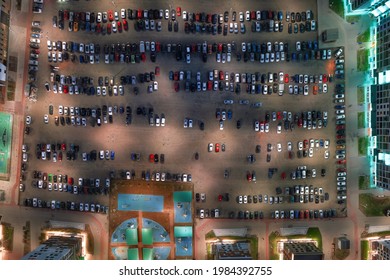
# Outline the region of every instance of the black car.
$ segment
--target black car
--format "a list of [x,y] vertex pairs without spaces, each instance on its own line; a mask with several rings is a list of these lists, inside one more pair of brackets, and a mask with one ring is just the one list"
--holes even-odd
[[196,198],[196,202],[199,202],[200,200],[200,194],[198,193],[197,192],[195,196]]
[[160,154],[160,162],[163,164],[165,161],[165,155],[164,154]]
[[157,163],[159,162],[159,158],[158,154],[154,154],[154,162]]
[[237,126],[236,124],[237,129],[240,129],[241,127],[241,120],[237,120]]

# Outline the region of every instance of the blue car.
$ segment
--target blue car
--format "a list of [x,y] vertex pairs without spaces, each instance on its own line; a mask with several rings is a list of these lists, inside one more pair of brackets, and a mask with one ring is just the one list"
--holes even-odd
[[232,118],[232,111],[230,110],[228,110],[227,115],[228,119],[231,120]]
[[113,151],[111,151],[110,157],[111,155],[111,160],[114,160],[115,158],[115,152]]

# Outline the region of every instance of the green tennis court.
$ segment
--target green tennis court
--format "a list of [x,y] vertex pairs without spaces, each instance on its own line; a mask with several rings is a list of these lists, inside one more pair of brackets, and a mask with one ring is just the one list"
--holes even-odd
[[11,151],[12,141],[12,115],[6,113],[0,112],[0,133],[2,137],[0,145],[0,179],[4,180],[8,180],[9,179]]

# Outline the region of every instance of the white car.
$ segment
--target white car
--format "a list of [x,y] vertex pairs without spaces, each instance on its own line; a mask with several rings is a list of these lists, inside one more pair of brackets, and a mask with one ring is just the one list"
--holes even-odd
[[282,147],[281,143],[277,143],[277,148],[278,152],[282,152]]
[[313,148],[309,148],[309,157],[313,157],[314,148],[313,150]]
[[301,43],[302,42],[298,41],[296,43],[296,50],[297,52],[301,51]]
[[31,116],[27,115],[29,116],[26,116],[26,124],[29,125],[31,124],[32,120]]
[[292,142],[289,141],[287,144],[288,151],[292,151]]
[[250,11],[246,11],[245,15],[246,21],[250,21],[251,17],[250,19]]
[[161,114],[161,126],[165,126],[166,121],[165,116],[164,114]]
[[220,130],[223,130],[224,128],[224,124],[223,120],[220,120],[219,124]]
[[242,42],[242,52],[246,52],[246,43],[244,42]]
[[329,139],[326,139],[324,142],[324,146],[327,150],[329,147],[330,142]]
[[155,124],[156,126],[160,126],[160,118],[157,114],[155,117]]
[[323,93],[327,93],[328,91],[328,87],[326,83],[324,83],[323,86]]
[[47,124],[49,123],[49,118],[47,114],[45,114],[44,117],[44,123]]
[[246,203],[244,204],[248,203],[248,200],[247,195],[244,195],[243,198],[243,203]]
[[260,126],[259,121],[255,121],[254,126],[255,131],[258,132],[260,130]]
[[314,139],[310,139],[310,148],[314,148],[314,143],[315,145]]
[[325,150],[324,156],[326,160],[327,159],[329,158],[329,150]]
[[211,152],[213,151],[213,143],[209,143],[208,146],[208,151]]
[[204,217],[204,209],[200,209],[200,215],[199,215],[202,220]]
[[303,142],[301,141],[298,142],[298,147],[299,151],[302,151],[303,149]]

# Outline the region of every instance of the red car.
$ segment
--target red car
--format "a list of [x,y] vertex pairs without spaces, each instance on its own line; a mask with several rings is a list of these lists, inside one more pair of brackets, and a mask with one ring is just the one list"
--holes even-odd
[[178,92],[180,90],[180,86],[178,82],[175,82],[174,87],[175,92]]
[[161,43],[160,42],[156,42],[156,52],[161,52]]
[[128,23],[126,19],[123,19],[123,27],[125,31],[128,31]]
[[114,19],[113,11],[112,10],[108,10],[108,18],[110,22],[111,20],[111,23]]
[[328,79],[327,75],[324,74],[322,79],[323,83],[325,83],[329,80]]
[[69,177],[68,179],[68,183],[69,185],[73,185],[74,181],[72,177]]
[[342,160],[338,160],[337,163],[340,164],[346,164],[346,160],[344,159]]
[[285,83],[289,83],[289,76],[290,75],[286,74],[284,76],[284,81]]
[[62,144],[61,145],[61,150],[65,151],[66,149],[66,144],[64,143]]
[[223,71],[219,71],[219,80],[224,80],[224,72]]
[[219,43],[218,46],[218,52],[222,52],[222,43]]
[[141,55],[141,59],[144,63],[146,61],[146,57],[145,53],[142,53]]
[[337,135],[337,137],[336,135],[337,139],[345,139],[345,135]]
[[303,142],[304,146],[303,145],[304,149],[308,148],[309,143],[307,139],[306,138]]
[[223,196],[221,195],[222,194],[218,195],[218,201],[222,201],[223,200]]
[[215,145],[215,152],[219,152],[220,150],[220,145],[221,144],[217,143]]
[[251,20],[256,20],[256,12],[255,11],[251,11],[251,18],[250,16]]
[[157,65],[155,68],[155,75],[158,76],[160,75],[160,69]]
[[191,52],[194,53],[196,52],[196,44],[192,44],[191,47]]
[[62,161],[62,151],[60,151],[58,155],[58,160],[61,161]]
[[111,27],[111,23],[107,23],[107,34],[111,34],[111,29],[112,31]]
[[137,14],[137,19],[142,19],[143,15],[142,17],[142,10],[138,9]]
[[120,21],[117,22],[117,27],[119,32],[122,32],[122,25]]
[[316,95],[317,95],[318,91],[318,87],[319,86],[315,85],[313,87],[313,94]]
[[309,210],[305,210],[304,215],[305,220],[306,219],[309,218]]
[[252,176],[250,172],[248,170],[247,173],[247,179],[250,183],[252,180]]
[[207,90],[210,90],[208,91],[212,90],[212,83],[213,82],[209,81],[207,83]]
[[282,119],[282,115],[280,111],[278,112],[277,113],[277,118],[278,120]]
[[102,28],[100,23],[97,23],[96,29],[97,33],[101,33]]
[[177,7],[176,10],[177,16],[180,17],[181,15],[181,7]]
[[337,130],[345,129],[345,126],[343,125],[339,125],[337,126],[336,127]]
[[344,168],[339,168],[338,167],[337,172],[346,172],[346,169]]
[[207,14],[206,19],[206,23],[211,23],[212,16],[210,15],[212,14]]
[[177,71],[175,72],[174,73],[174,81],[178,81],[179,79],[179,72]]
[[66,95],[69,91],[68,85],[64,85],[63,87],[63,91]]
[[150,162],[153,163],[154,163],[154,154],[150,154],[149,159]]
[[69,20],[69,11],[68,10],[64,10],[64,20]]

